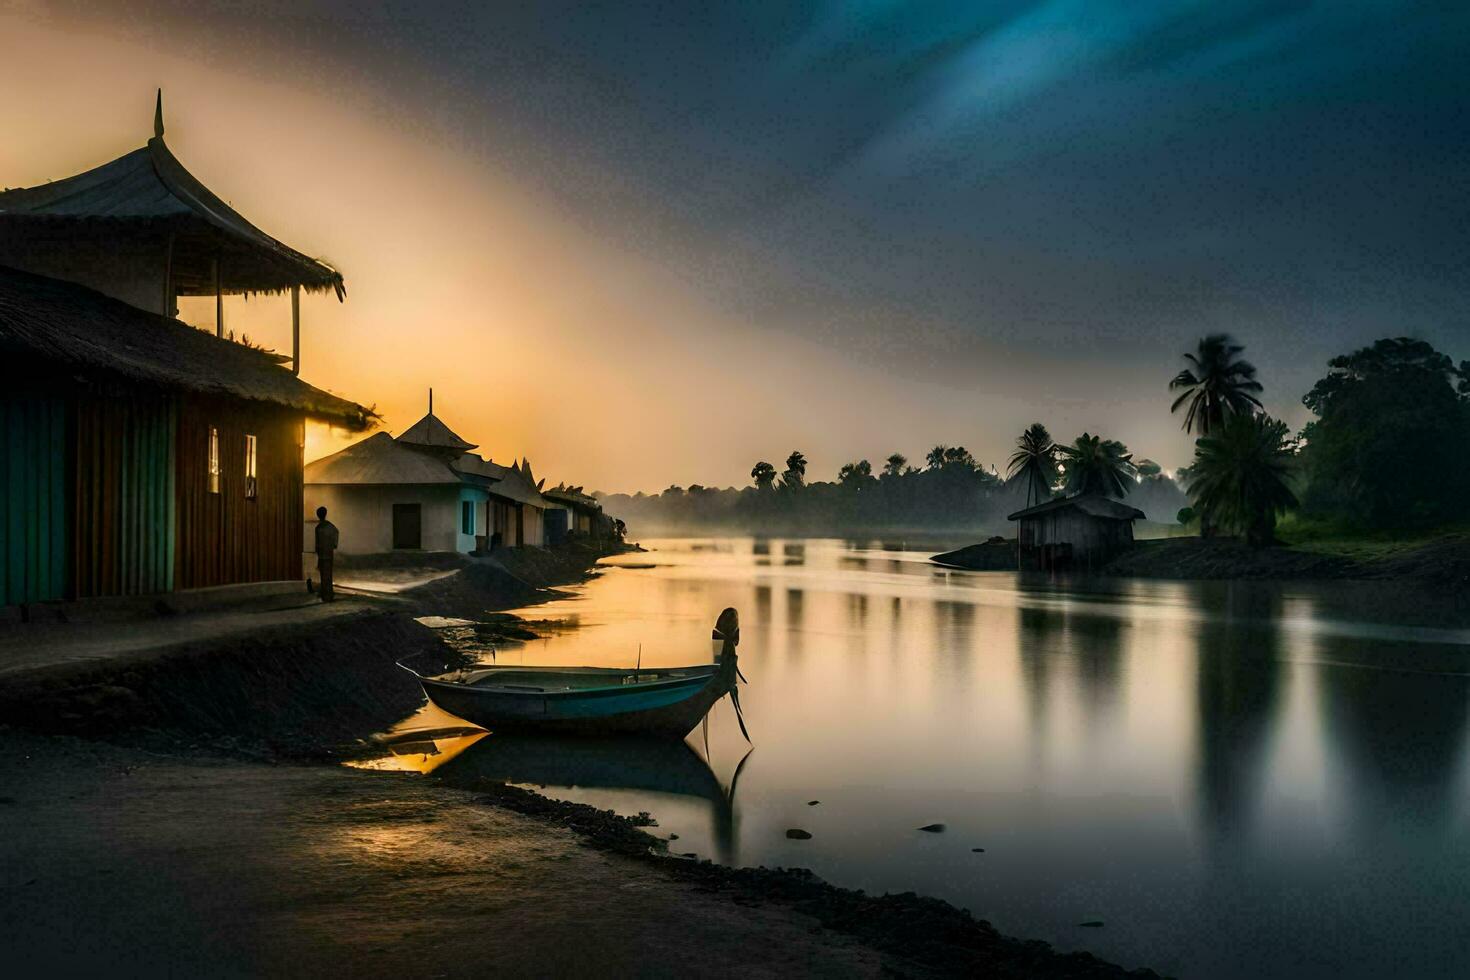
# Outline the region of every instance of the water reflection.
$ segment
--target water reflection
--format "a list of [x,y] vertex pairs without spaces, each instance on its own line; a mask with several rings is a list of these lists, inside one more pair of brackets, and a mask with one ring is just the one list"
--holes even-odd
[[[1221,841],[1247,830],[1251,806],[1261,781],[1273,713],[1277,705],[1282,674],[1281,631],[1274,624],[1280,622],[1282,601],[1279,593],[1211,583],[1194,586],[1200,605],[1210,605],[1223,611],[1215,626],[1197,632],[1196,677],[1196,722],[1198,801],[1212,840]],[[1220,591],[1213,604],[1208,593]]]
[[[530,663],[629,664],[641,643],[645,666],[706,659],[709,616],[728,605],[740,607],[744,624],[742,701],[758,749],[741,778],[739,817],[701,796],[587,776],[555,793],[628,813],[649,810],[693,850],[751,864],[801,865],[838,883],[877,891],[916,889],[970,908],[1006,930],[1187,976],[1470,976],[1470,940],[1461,939],[1461,896],[1470,892],[1470,834],[1466,834],[1466,740],[1470,717],[1470,612],[1462,600],[1425,602],[1379,585],[1085,581],[937,569],[925,560],[943,546],[911,551],[857,542],[730,539],[718,542],[656,541],[657,568],[636,572],[612,568],[572,598],[525,611],[532,618],[580,616],[583,627],[516,651]],[[732,716],[722,706],[711,715],[708,756],[715,772],[732,773],[746,750]],[[466,749],[440,772],[496,752],[493,735]],[[917,834],[913,828],[937,821],[949,825],[943,835]],[[787,841],[789,827],[807,828],[811,840]],[[1105,930],[1077,930],[1087,918],[1107,921]]]
[[713,844],[714,858],[728,864],[738,861],[735,840],[734,781],[738,781],[738,767],[730,791],[723,786],[706,761],[687,742],[635,737],[597,739],[500,733],[480,739],[437,769],[436,774],[448,783],[472,788],[477,781],[505,782],[558,790],[557,795],[570,798],[610,791],[623,802],[670,797],[702,802],[706,809],[708,823],[704,837]]
[[1341,757],[1341,767],[1350,801],[1351,831],[1363,841],[1389,833],[1399,836],[1457,831],[1463,818],[1459,803],[1465,790],[1459,779],[1464,767],[1466,721],[1470,692],[1466,677],[1355,667],[1324,670],[1321,687],[1322,710]]

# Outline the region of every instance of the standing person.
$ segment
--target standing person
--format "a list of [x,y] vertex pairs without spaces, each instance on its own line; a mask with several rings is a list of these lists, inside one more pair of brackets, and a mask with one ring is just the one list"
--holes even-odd
[[318,570],[321,580],[320,597],[323,602],[334,602],[333,583],[333,572],[334,554],[339,544],[339,532],[337,527],[327,520],[327,508],[323,506],[317,508],[318,523],[315,529],[315,549],[317,556]]

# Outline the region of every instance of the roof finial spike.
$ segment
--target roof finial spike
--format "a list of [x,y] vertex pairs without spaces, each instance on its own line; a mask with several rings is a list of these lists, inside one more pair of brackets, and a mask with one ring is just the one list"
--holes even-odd
[[155,138],[162,138],[164,134],[164,130],[161,87],[157,91],[154,124],[154,134]]
[[432,387],[429,388],[428,408],[428,412],[431,416],[433,413],[433,391]]

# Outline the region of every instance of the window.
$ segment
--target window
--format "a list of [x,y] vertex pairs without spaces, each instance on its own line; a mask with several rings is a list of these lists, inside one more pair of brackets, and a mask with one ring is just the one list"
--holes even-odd
[[461,506],[462,512],[461,517],[462,529],[462,533],[466,535],[473,535],[475,532],[474,509],[474,505],[472,501],[462,501]]
[[208,440],[208,492],[217,495],[220,491],[220,472],[219,435],[216,427],[210,426]]
[[245,434],[245,459],[244,463],[245,487],[245,495],[247,499],[257,499],[257,437],[252,434]]

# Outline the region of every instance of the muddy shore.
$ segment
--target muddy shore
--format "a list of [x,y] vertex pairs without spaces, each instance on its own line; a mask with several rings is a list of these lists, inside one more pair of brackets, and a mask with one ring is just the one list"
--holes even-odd
[[[453,785],[432,777],[359,771],[330,763],[362,749],[361,737],[389,726],[421,703],[417,683],[392,663],[409,652],[448,659],[453,653],[400,607],[367,610],[349,619],[176,648],[156,657],[140,656],[0,678],[0,921],[25,940],[12,962],[25,972],[209,973],[216,975],[302,974],[324,970],[374,976],[597,973],[615,975],[728,974],[955,975],[1082,977],[1130,975],[1087,954],[1058,954],[1042,943],[1012,939],[946,903],[910,894],[876,896],[835,888],[800,870],[732,869],[669,855],[665,843],[624,817],[497,783]],[[413,599],[441,616],[526,602],[520,585],[502,592],[474,580],[444,583]],[[501,569],[531,590],[570,580],[562,568]]]

